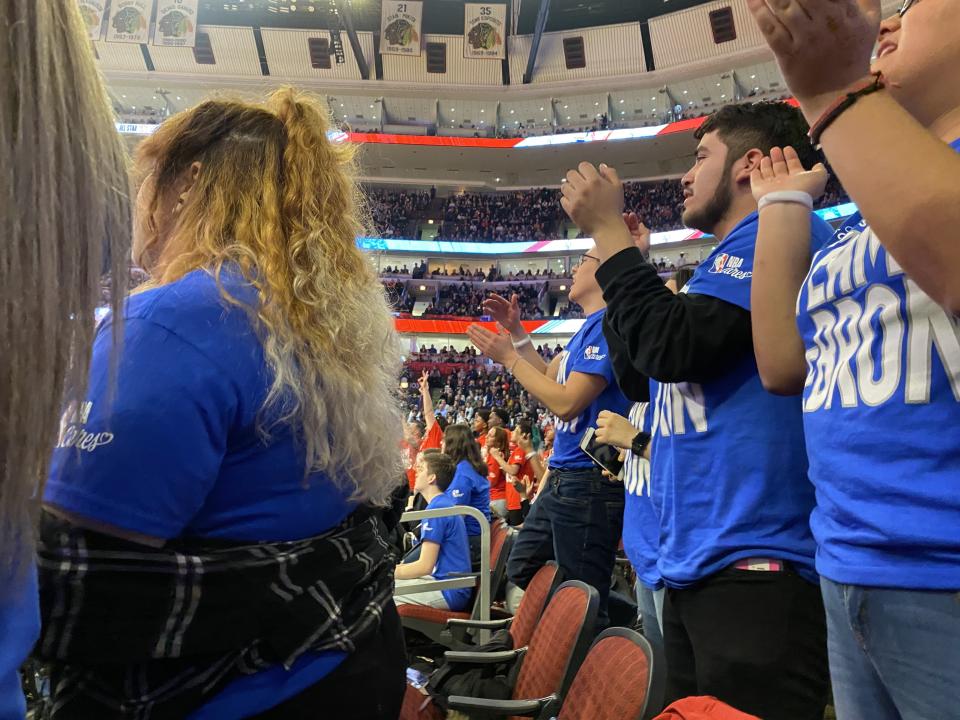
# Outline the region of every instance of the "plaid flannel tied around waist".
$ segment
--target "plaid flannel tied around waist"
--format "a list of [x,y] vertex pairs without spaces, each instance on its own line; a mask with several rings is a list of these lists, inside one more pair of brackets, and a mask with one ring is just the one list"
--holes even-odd
[[42,633],[34,652],[50,671],[53,718],[181,718],[211,698],[231,680],[281,662],[286,668],[307,651],[341,650],[350,653],[378,631],[383,610],[392,599],[395,552],[386,540],[381,511],[362,506],[337,527],[321,535],[299,541],[245,544],[205,540],[176,540],[158,550],[76,527],[45,512],[42,518],[38,554]]

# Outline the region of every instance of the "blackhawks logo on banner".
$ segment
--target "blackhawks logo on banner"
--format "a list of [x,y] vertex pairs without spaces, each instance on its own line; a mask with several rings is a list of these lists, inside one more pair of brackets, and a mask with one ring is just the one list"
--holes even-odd
[[80,13],[89,36],[91,40],[101,40],[103,36],[103,21],[105,12],[106,0],[79,0],[78,4]]
[[157,11],[157,20],[153,43],[155,45],[182,47],[194,47],[196,37],[198,0],[159,0]]
[[149,22],[153,6],[153,0],[113,0],[107,30],[106,40],[110,42],[131,43],[146,43],[148,39]]
[[422,18],[422,1],[399,2],[392,0],[382,0],[381,38],[380,49],[381,54],[392,54],[414,56],[421,56]]
[[464,37],[464,58],[470,58],[505,59],[506,13],[506,6],[502,4],[465,3]]

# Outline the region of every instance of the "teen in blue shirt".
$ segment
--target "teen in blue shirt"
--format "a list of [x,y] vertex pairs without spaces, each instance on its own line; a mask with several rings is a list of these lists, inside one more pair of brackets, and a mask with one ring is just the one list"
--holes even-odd
[[606,478],[579,446],[586,429],[595,425],[599,413],[605,409],[624,415],[630,404],[616,384],[603,329],[605,306],[595,275],[598,263],[595,253],[583,253],[575,269],[569,298],[583,306],[588,318],[559,355],[548,366],[536,352],[520,321],[517,295],[508,300],[495,295],[485,302],[485,308],[511,335],[496,335],[475,324],[467,330],[472,342],[487,356],[503,364],[528,391],[556,415],[554,448],[549,461],[549,475],[535,500],[512,549],[507,568],[510,580],[523,589],[542,565],[555,558],[565,578],[582,580],[594,586],[601,596],[597,625],[602,629],[608,622],[607,604],[614,561],[622,530],[624,494],[622,483]]
[[[406,587],[431,579],[442,580],[452,575],[469,573],[471,569],[470,552],[463,515],[451,515],[429,518],[421,522],[420,552],[417,560],[398,565],[395,574],[397,588]],[[426,510],[452,508],[457,504],[445,493],[453,481],[456,465],[447,454],[425,451],[419,455],[416,465],[415,491],[421,494],[427,502]],[[395,596],[398,604],[419,604],[461,612],[468,607],[471,595],[471,588],[455,588]]]
[[[696,132],[699,142],[694,166],[683,178],[685,224],[718,237],[718,247],[695,271],[683,293],[673,295],[642,256],[623,217],[623,189],[614,170],[582,163],[562,189],[564,207],[581,228],[592,234],[604,262],[597,274],[609,307],[605,327],[621,385],[635,391],[650,376],[652,501],[660,522],[659,571],[667,588],[663,617],[668,673],[666,701],[706,693],[768,720],[821,719],[827,694],[825,618],[813,566],[814,544],[808,520],[815,499],[809,483],[799,401],[772,396],[763,389],[751,347],[750,293],[758,208],[750,189],[750,175],[774,144],[806,141],[806,126],[797,110],[779,102],[722,107]],[[814,220],[814,250],[830,236],[830,228]]]
[[[481,456],[480,448],[469,427],[465,424],[455,424],[447,427],[445,431],[442,446],[443,452],[453,459],[456,466],[455,474],[446,493],[454,503],[471,506],[481,512],[489,523],[491,518],[490,497],[490,484],[486,477],[487,468]],[[480,564],[480,526],[477,520],[472,517],[463,516],[471,550],[471,557],[475,568]]]

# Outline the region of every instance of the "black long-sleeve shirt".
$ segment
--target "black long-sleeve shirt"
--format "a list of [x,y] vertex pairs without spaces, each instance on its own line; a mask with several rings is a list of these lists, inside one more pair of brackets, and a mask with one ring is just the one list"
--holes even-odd
[[720,376],[748,353],[753,353],[750,311],[712,296],[699,294],[673,294],[663,283],[653,266],[646,262],[637,248],[629,248],[617,253],[598,268],[596,278],[602,290],[607,306],[603,327],[613,368],[621,390],[633,401],[649,400],[648,377],[663,382],[704,382]]

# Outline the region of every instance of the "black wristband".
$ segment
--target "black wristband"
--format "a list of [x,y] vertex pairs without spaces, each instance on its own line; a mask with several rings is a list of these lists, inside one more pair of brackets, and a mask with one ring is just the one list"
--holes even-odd
[[636,456],[641,457],[651,440],[651,434],[641,431],[633,439],[631,446],[631,452]]

